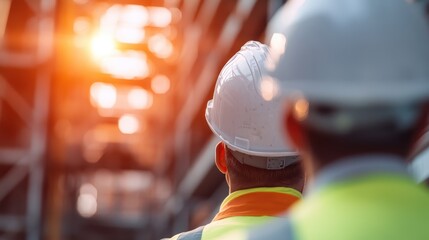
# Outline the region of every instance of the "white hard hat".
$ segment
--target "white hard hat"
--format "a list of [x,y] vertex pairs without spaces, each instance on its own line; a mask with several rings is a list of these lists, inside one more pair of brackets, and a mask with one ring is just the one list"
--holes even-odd
[[255,41],[249,41],[229,60],[220,73],[215,87],[213,99],[208,102],[206,110],[206,119],[213,132],[232,150],[255,156],[268,157],[297,156],[296,151],[285,142],[283,134],[280,115],[282,106],[280,100],[266,101],[262,98],[261,93],[258,89],[261,81],[262,71],[264,62],[269,53],[267,46]]
[[428,17],[425,13],[424,3],[400,0],[291,0],[273,18],[269,24],[268,35],[271,39],[272,54],[276,57],[274,65],[267,67],[271,78],[277,79],[283,93],[288,93],[296,91],[302,94],[308,99],[329,104],[344,105],[392,104],[412,102],[417,102],[429,98],[429,30]]

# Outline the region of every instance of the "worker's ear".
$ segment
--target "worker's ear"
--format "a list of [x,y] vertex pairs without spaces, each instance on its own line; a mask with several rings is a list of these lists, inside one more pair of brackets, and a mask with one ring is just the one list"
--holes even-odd
[[285,108],[285,113],[283,119],[283,128],[285,136],[287,136],[294,148],[298,150],[299,151],[303,151],[306,144],[302,126],[299,121],[294,115],[294,110],[293,104],[290,103],[289,102]]
[[216,165],[220,172],[222,172],[224,175],[227,171],[226,162],[226,147],[224,143],[223,142],[219,142],[216,147],[215,160]]

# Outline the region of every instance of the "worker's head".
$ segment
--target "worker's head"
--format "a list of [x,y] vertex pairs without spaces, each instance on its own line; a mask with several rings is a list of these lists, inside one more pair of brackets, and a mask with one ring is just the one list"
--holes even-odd
[[284,112],[284,125],[289,138],[302,154],[306,168],[312,174],[325,166],[345,157],[367,154],[392,154],[404,158],[408,154],[414,138],[427,117],[429,90],[429,30],[422,1],[388,0],[319,0],[315,1],[292,1],[274,17],[269,28],[274,64],[267,65],[268,77],[281,88],[278,98],[282,98],[287,103]]
[[[269,53],[267,46],[256,41],[252,41],[245,44],[238,53],[233,56],[223,68],[217,80],[214,93],[213,99],[208,102],[206,112],[206,117],[208,124],[214,133],[221,139],[222,143],[217,147],[216,162],[220,170],[226,174],[231,190],[259,186],[275,185],[280,187],[281,183],[272,183],[273,175],[280,173],[290,166],[295,169],[299,167],[299,163],[292,165],[298,161],[297,152],[288,145],[282,134],[280,116],[281,102],[276,100],[269,102],[265,101],[258,87],[261,83],[263,65]],[[282,175],[284,182],[295,176]],[[298,177],[302,182],[302,173]]]

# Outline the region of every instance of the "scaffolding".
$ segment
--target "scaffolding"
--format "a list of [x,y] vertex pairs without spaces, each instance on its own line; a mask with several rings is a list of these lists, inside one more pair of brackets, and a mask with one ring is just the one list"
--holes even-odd
[[[0,120],[8,119],[8,115],[2,114],[6,105],[22,120],[23,124],[19,127],[21,132],[25,132],[26,139],[19,143],[0,147],[0,163],[3,168],[7,169],[0,179],[0,203],[20,186],[26,186],[19,189],[25,197],[25,210],[18,214],[0,212],[0,238],[15,239],[23,239],[36,240],[41,238],[41,227],[44,169],[44,161],[46,157],[47,142],[49,98],[52,70],[52,56],[54,32],[54,20],[55,0],[40,0],[36,1],[30,0],[0,0]],[[27,48],[23,49],[9,48],[5,42],[9,39],[8,26],[11,22],[11,18],[17,18],[13,15],[17,13],[24,23],[25,32],[19,33],[27,42],[31,42]],[[14,81],[23,81],[17,78],[15,73],[10,76],[6,76],[6,72],[29,72],[25,79],[31,91],[21,91],[14,86]],[[21,6],[25,6],[30,11],[24,12],[20,11]],[[11,203],[23,201],[22,199],[11,199]],[[0,132],[0,138],[8,138],[2,132]]]

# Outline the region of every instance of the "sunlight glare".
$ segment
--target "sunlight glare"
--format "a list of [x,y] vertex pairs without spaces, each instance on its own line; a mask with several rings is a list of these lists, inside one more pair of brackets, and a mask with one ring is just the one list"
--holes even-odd
[[151,82],[151,88],[153,91],[154,92],[158,94],[163,94],[167,92],[170,88],[170,80],[167,76],[163,75],[158,75],[154,77],[153,78]]
[[117,96],[117,89],[111,84],[107,84],[99,82],[96,82],[91,85],[90,89],[91,101],[96,107],[107,108],[111,108],[116,104]]
[[126,134],[132,134],[136,133],[139,129],[139,121],[135,116],[128,114],[121,116],[118,121],[118,127],[121,133]]
[[115,42],[109,34],[99,32],[99,33],[93,36],[91,43],[91,52],[95,61],[97,61],[105,57],[112,55],[118,51],[116,48],[116,44]]
[[101,62],[101,71],[107,74],[109,74],[116,78],[131,79],[140,78],[144,78],[148,76],[150,72],[149,71],[149,67],[147,62],[146,55],[142,52],[130,51],[120,53],[104,58]]
[[150,25],[157,27],[166,27],[171,23],[172,19],[172,14],[170,10],[166,8],[162,7],[152,7],[148,8],[150,15]]
[[132,107],[136,109],[144,109],[149,108],[152,104],[152,96],[149,92],[142,88],[134,88],[130,90],[128,94],[128,102],[130,105]]
[[164,36],[162,34],[158,34],[151,37],[148,42],[149,48],[150,51],[160,58],[167,58],[171,56],[173,52],[173,46],[171,42]]

